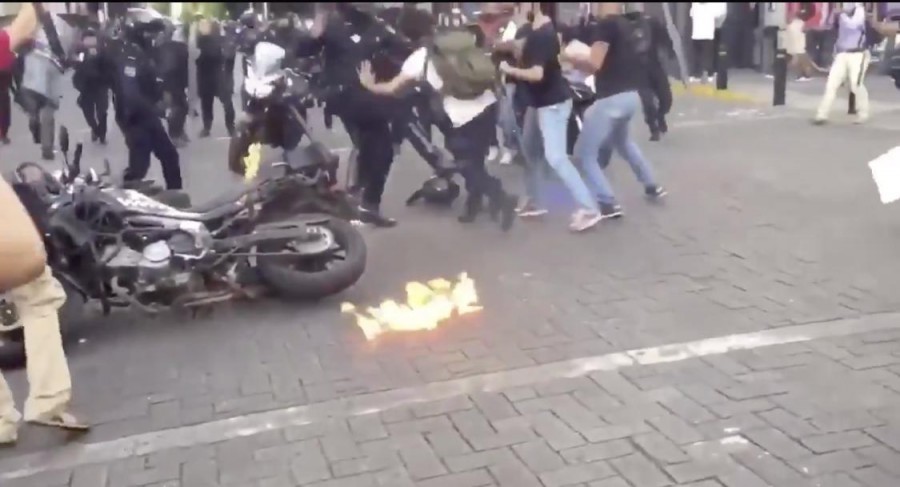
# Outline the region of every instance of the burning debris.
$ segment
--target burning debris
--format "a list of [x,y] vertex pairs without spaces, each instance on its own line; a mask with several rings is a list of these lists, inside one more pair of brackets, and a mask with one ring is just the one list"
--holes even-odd
[[391,331],[401,332],[406,331],[432,330],[437,328],[440,323],[455,315],[464,315],[479,311],[483,308],[478,305],[478,298],[474,282],[466,273],[462,273],[456,283],[443,279],[436,279],[423,283],[413,281],[406,284],[406,303],[400,303],[394,300],[386,300],[376,307],[368,307],[365,312],[358,311],[354,304],[342,303],[341,312],[354,315],[367,340],[373,340],[382,334]]

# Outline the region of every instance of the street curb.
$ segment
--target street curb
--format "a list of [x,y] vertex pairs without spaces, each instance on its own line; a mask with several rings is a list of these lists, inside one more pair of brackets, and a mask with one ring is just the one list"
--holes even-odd
[[686,86],[679,81],[673,81],[671,85],[674,96],[681,96],[686,95],[701,98],[732,103],[759,104],[766,103],[763,99],[745,92],[727,89],[725,90],[718,90],[713,84],[689,84]]

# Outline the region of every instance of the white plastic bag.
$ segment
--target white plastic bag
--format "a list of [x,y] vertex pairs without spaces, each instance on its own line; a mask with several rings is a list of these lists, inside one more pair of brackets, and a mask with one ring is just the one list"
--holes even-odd
[[869,162],[869,166],[880,196],[881,202],[885,204],[891,203],[900,200],[900,147],[895,147],[886,153]]

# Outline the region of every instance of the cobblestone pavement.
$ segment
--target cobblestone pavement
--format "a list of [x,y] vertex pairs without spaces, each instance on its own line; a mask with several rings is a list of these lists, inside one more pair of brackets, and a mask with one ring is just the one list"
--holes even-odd
[[[331,406],[334,418],[273,425],[251,434],[224,422],[212,429],[201,426],[146,436],[127,447],[115,442],[81,450],[82,458],[108,455],[123,459],[12,479],[20,470],[0,473],[5,487],[257,486],[262,487],[301,486],[332,487],[478,486],[707,487],[892,486],[900,480],[900,315],[826,324],[830,336],[808,340],[816,328],[796,326],[782,334],[729,337],[635,354],[632,363],[622,357],[599,357],[594,364],[579,360],[562,367],[539,367],[467,379],[465,384],[454,384],[463,393],[428,402],[438,387],[411,388],[392,408],[361,410],[344,417]],[[37,470],[80,460],[76,449],[31,458]],[[666,358],[666,353],[687,350],[683,357]],[[717,355],[723,345],[740,349]],[[181,436],[161,449],[154,444]],[[250,421],[261,425],[274,413]],[[774,345],[758,347],[768,337]]]
[[[342,296],[313,304],[266,302],[225,306],[208,318],[113,316],[76,327],[69,350],[76,390],[75,403],[97,426],[82,442],[97,445],[120,438],[339,399],[638,348],[897,311],[900,270],[894,244],[900,236],[894,207],[880,205],[865,162],[896,144],[895,132],[840,124],[816,129],[797,119],[794,112],[680,99],[673,115],[673,131],[661,144],[642,144],[672,194],[663,205],[646,204],[625,165],[615,161],[611,176],[628,216],[581,237],[567,234],[563,215],[538,224],[522,222],[507,236],[486,222],[462,228],[452,215],[424,208],[404,208],[401,202],[428,173],[406,148],[389,181],[387,210],[402,220],[393,231],[366,230],[370,266],[361,282]],[[867,445],[835,454],[820,451],[830,466],[843,458],[872,458],[891,472],[890,408],[845,391],[858,386],[869,391],[891,381],[893,354],[890,346],[862,343],[846,349],[877,350],[878,372],[857,371],[816,349],[774,361],[810,360],[784,370],[728,369],[720,379],[729,383],[708,396],[693,397],[678,384],[659,383],[631,397],[612,394],[611,403],[584,404],[596,424],[551,447],[550,463],[527,474],[554,486],[552,473],[574,461],[561,452],[603,441],[585,434],[604,425],[626,428],[633,422],[606,411],[615,405],[638,416],[668,410],[662,399],[680,404],[709,421],[750,416],[799,441],[820,430],[799,434],[767,418],[813,419],[792,408],[811,397],[847,402],[846,417],[878,418],[855,429],[861,436],[883,430],[878,448]],[[109,485],[205,485],[179,476],[185,471],[253,469],[275,473],[264,485],[307,480],[302,472],[331,471],[342,461],[374,462],[372,467],[346,467],[366,486],[368,470],[394,473],[392,460],[419,450],[427,458],[429,434],[402,447],[401,410],[339,423],[354,440],[334,445],[285,430],[216,446],[158,453],[109,467]],[[522,453],[510,447],[539,439],[556,412],[518,408],[531,392],[491,396],[512,409],[497,418],[482,410],[477,397],[452,399],[448,416],[423,422],[455,426],[435,433],[452,439],[454,427],[466,441],[432,450],[440,461],[406,459],[426,473],[408,472],[413,482],[428,484],[446,473],[454,484],[488,485],[502,480],[497,465],[455,469],[447,457],[497,449],[526,463]],[[486,310],[431,333],[394,336],[370,343],[337,309],[342,300],[366,304],[401,295],[405,281],[453,276],[467,270],[476,282]],[[642,446],[636,429],[609,448],[624,448],[623,459],[600,462],[596,475],[572,483],[601,485],[616,472],[634,485],[644,485],[624,472],[651,457],[664,477],[648,476],[647,486],[707,479],[678,473],[685,457],[655,458]],[[197,141],[181,152],[189,190],[201,201],[233,182],[224,171],[225,141],[213,139]],[[716,447],[692,420],[672,413],[704,437],[670,438],[689,459],[710,451],[774,485],[800,485],[773,482],[749,461],[758,438],[730,439]],[[0,462],[37,452],[53,451],[63,438],[26,429],[17,448],[0,453]],[[661,366],[688,383],[704,382],[719,366],[702,359]],[[744,377],[758,378],[753,388],[785,383],[791,388],[770,394],[795,400],[789,407],[768,396],[729,397],[725,389],[740,386]],[[0,149],[4,169],[38,151],[27,145],[21,115],[14,122],[14,146]],[[126,157],[118,135],[106,149],[88,147],[86,153],[97,168],[105,155],[120,169]],[[297,452],[293,479],[277,457],[253,458],[253,449]],[[517,441],[494,445],[467,438],[490,429]],[[354,437],[355,422],[386,430],[387,437]],[[103,485],[87,476],[98,474],[93,467],[77,471],[72,485]],[[7,374],[20,401],[25,393],[24,373]],[[60,117],[76,131],[83,125],[71,107]],[[887,485],[858,478],[868,464],[843,470],[864,485]],[[495,168],[512,186],[519,180],[517,168]],[[308,466],[300,453],[321,446],[328,463],[310,453]],[[722,415],[714,405],[725,398],[738,411]],[[643,378],[625,376],[645,367],[616,372],[640,389]],[[533,393],[539,396],[578,398],[577,387],[566,393]],[[747,485],[725,476],[704,485]],[[357,456],[378,450],[389,459],[361,460]],[[51,479],[20,480],[39,487],[55,486]],[[138,469],[148,470],[138,482],[124,479]],[[591,377],[577,380],[589,395]],[[553,199],[557,210],[568,205],[562,196]],[[893,390],[884,388],[877,400],[893,397]],[[783,461],[772,451],[766,466]],[[403,472],[383,485],[400,485]],[[336,147],[347,144],[343,137],[333,136]],[[234,485],[254,485],[250,479],[230,482]],[[873,123],[889,119],[888,113],[879,113]],[[597,381],[592,392],[607,390]]]

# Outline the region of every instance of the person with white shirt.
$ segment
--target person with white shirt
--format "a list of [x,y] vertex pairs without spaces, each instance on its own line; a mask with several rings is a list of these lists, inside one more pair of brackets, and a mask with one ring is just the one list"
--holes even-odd
[[694,70],[690,81],[695,82],[705,76],[707,81],[712,82],[714,78],[714,66],[715,58],[714,41],[716,29],[724,19],[727,12],[727,4],[723,2],[692,2],[690,12],[690,16],[692,20],[692,31],[691,35],[693,52]]
[[[485,161],[496,133],[497,115],[497,95],[488,88],[481,95],[471,99],[461,99],[441,94],[441,105],[445,114],[436,114],[436,125],[444,134],[446,148],[452,155],[466,183],[467,197],[464,213],[458,218],[461,223],[473,223],[482,209],[485,196],[488,200],[488,207],[491,217],[499,220],[502,229],[507,232],[514,222],[518,198],[505,192],[500,180],[487,172]],[[360,69],[360,82],[363,87],[376,94],[391,95],[400,93],[403,88],[413,83],[424,81],[437,97],[445,84],[429,57],[429,47],[420,47],[406,59],[398,75],[386,82],[376,82],[370,63],[364,62]]]

